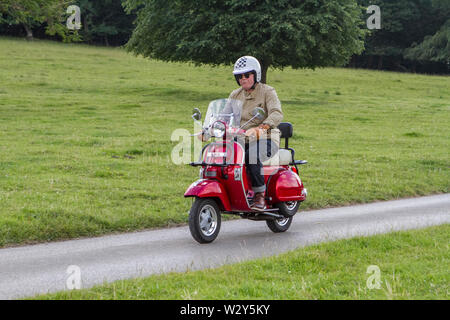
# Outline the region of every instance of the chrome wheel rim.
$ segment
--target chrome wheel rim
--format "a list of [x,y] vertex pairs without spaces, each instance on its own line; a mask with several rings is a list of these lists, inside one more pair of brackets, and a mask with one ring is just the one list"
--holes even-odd
[[291,211],[292,210],[294,210],[297,204],[297,201],[287,201],[289,202],[285,202],[286,208]]
[[199,224],[201,232],[206,236],[211,236],[216,231],[218,218],[217,213],[213,206],[209,205],[206,205],[202,207],[202,208],[199,215]]
[[286,218],[282,219],[276,220],[276,222],[279,226],[283,227],[287,224],[288,224],[290,218]]

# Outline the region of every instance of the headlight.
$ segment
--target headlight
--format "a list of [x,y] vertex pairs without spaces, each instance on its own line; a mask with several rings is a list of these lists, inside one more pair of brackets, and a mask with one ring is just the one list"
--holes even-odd
[[213,125],[211,129],[212,133],[212,136],[219,138],[223,137],[225,134],[226,128],[225,124],[219,121],[216,121]]

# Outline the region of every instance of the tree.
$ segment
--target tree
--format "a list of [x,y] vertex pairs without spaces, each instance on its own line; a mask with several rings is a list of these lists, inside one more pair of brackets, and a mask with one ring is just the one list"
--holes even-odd
[[[418,55],[406,54],[411,46],[424,41],[425,37],[435,34],[442,28],[449,15],[449,10],[442,10],[442,6],[448,5],[448,0],[398,0],[394,1],[388,0],[357,0],[364,12],[369,5],[375,4],[379,6],[381,10],[381,19],[382,21],[380,30],[372,30],[366,38],[365,47],[362,57],[358,57],[358,61],[363,62],[363,66],[370,68],[375,67],[382,70],[388,64],[395,69],[408,70],[403,64],[408,65],[408,61],[403,60],[406,58],[413,60],[417,60]],[[438,42],[427,41],[428,47]],[[442,41],[442,33],[441,36],[435,38],[435,41]],[[410,68],[414,69],[415,61]]]
[[266,75],[269,67],[282,68],[288,66],[295,68],[311,68],[345,64],[351,55],[362,51],[365,31],[358,25],[362,23],[361,13],[354,0],[223,0],[172,0],[128,0],[124,2],[127,12],[137,10],[136,27],[126,47],[129,51],[148,57],[168,61],[176,61],[193,62],[197,64],[232,64],[239,56],[252,55],[259,59],[262,65],[262,82],[266,82]]
[[[408,59],[422,61],[428,61],[439,62],[447,64],[447,68],[449,68],[450,62],[450,18],[448,18],[439,30],[433,35],[429,35],[424,38],[424,41],[419,44],[414,43],[411,47],[406,50],[404,56]],[[443,0],[433,0],[433,7],[444,17],[450,17],[450,2]]]
[[133,30],[133,25],[132,23],[136,16],[132,15],[126,15],[123,8],[120,0],[78,0],[77,5],[81,8],[82,15],[81,15],[83,27],[80,31],[80,33],[85,41],[89,43],[102,43],[106,45],[124,45],[129,39]]
[[66,10],[70,1],[68,0],[2,0],[0,3],[0,23],[5,22],[9,24],[19,24],[23,26],[27,34],[27,40],[33,40],[33,28],[41,25],[45,23],[47,24],[46,31],[48,34],[53,35],[57,34],[63,38],[63,40],[68,41],[79,39],[77,34],[70,34],[70,31],[61,23],[64,22],[67,15]]

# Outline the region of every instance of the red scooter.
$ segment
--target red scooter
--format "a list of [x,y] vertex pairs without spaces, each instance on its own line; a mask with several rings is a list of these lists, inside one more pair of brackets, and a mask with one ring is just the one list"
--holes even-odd
[[[281,123],[278,128],[281,132],[281,137],[285,139],[285,147],[279,149],[278,153],[263,163],[264,176],[266,187],[265,197],[268,208],[263,211],[256,211],[251,208],[254,193],[251,189],[251,184],[245,168],[245,150],[240,140],[245,134],[245,130],[240,129],[245,125],[239,127],[242,105],[240,101],[228,99],[221,99],[210,102],[203,126],[203,134],[220,139],[204,146],[199,161],[190,163],[190,166],[200,166],[200,179],[191,184],[184,194],[185,197],[196,197],[189,214],[189,228],[194,239],[200,243],[209,243],[215,240],[220,230],[221,224],[221,214],[231,214],[252,220],[265,220],[270,230],[276,233],[288,231],[301,202],[306,200],[307,192],[298,174],[298,165],[307,164],[305,160],[294,160],[295,151],[288,147],[288,140],[293,134],[293,126],[289,123]],[[247,123],[252,121],[256,123],[261,122],[264,117],[264,109],[256,108],[253,112],[253,116]],[[201,118],[201,112],[196,108],[192,117],[198,122]]]

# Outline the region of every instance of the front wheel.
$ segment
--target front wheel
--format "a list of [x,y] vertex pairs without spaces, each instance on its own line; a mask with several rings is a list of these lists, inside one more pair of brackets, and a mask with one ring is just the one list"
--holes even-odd
[[266,223],[270,230],[274,232],[275,233],[279,233],[287,231],[292,223],[293,217],[288,217],[290,218],[284,218],[272,220],[266,220]]
[[215,240],[220,230],[221,223],[221,219],[220,210],[217,204],[213,199],[201,198],[197,198],[191,208],[189,215],[189,227],[191,234],[196,241],[200,243],[209,243]]

